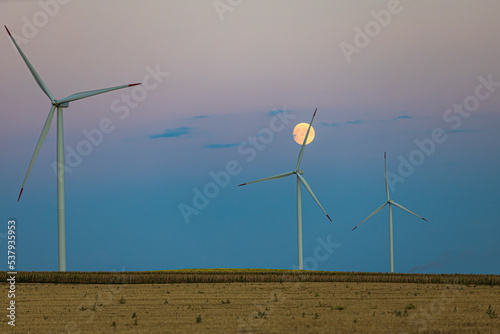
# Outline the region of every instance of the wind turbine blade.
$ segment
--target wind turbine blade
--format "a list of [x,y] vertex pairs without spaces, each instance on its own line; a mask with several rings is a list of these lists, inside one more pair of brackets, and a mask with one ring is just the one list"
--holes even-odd
[[25,177],[23,183],[18,199],[19,202],[22,193],[29,174],[38,153],[49,131],[51,124],[54,112],[56,107],[52,106],[49,113],[45,123],[42,129],[39,139],[37,143],[30,163]]
[[360,225],[367,220],[377,213],[387,204],[389,203],[387,202],[384,203],[384,204],[377,209],[367,217],[360,223],[355,227],[351,230],[354,230]]
[[385,176],[385,182],[386,190],[387,200],[391,199],[389,197],[389,193],[388,182],[387,175],[386,158],[386,152],[384,152],[384,160]]
[[327,213],[324,209],[315,195],[312,190],[305,178],[298,173],[296,173],[297,177],[298,177],[305,187],[309,192],[313,198],[330,221],[332,221],[328,214]]
[[140,85],[140,83],[137,83],[133,84],[123,85],[119,86],[102,89],[95,90],[76,93],[57,101],[58,104],[68,103],[77,100],[85,98],[92,96],[97,95],[116,90],[134,86],[139,85]]
[[50,91],[34,68],[29,61],[15,40],[6,26],[4,26],[6,29],[8,33],[16,48],[22,57],[25,63],[29,69],[35,80],[39,86],[49,98],[51,101],[55,99],[54,98]]
[[288,172],[286,173],[278,174],[276,175],[261,179],[254,181],[249,182],[241,184],[238,186],[242,186],[258,182],[270,180],[283,178],[293,174],[296,172]]
[[300,150],[296,167],[296,169],[294,170],[298,171],[299,169],[302,158],[305,148],[307,140],[312,124],[313,121],[317,110],[317,108],[316,108],[311,120],[302,145]]
[[392,204],[401,209],[402,209],[415,216],[422,219],[422,220],[427,221],[426,219],[412,212],[401,205],[395,202],[391,201]]

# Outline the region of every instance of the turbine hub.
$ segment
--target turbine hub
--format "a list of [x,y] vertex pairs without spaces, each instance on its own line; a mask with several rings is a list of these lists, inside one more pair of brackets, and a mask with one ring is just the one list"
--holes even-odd
[[58,103],[58,101],[57,100],[53,100],[52,102],[51,100],[52,105],[56,107],[64,108],[68,108],[69,106],[69,102],[62,103]]

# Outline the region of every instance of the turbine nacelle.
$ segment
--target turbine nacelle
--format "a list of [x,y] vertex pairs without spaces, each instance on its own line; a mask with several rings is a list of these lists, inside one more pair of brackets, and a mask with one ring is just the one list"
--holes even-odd
[[56,100],[52,100],[54,101],[51,101],[51,103],[54,107],[59,108],[68,108],[69,106],[69,102],[65,102],[61,103]]

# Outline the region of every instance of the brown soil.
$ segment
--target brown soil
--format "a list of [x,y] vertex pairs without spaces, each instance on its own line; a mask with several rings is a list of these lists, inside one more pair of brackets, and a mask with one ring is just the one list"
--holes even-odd
[[24,283],[16,283],[16,328],[7,325],[7,284],[1,284],[2,303],[5,314],[0,325],[0,332],[33,333],[181,333],[200,332],[223,333],[245,332],[264,333],[353,333],[500,333],[500,286],[471,286],[439,284],[294,282],[296,283],[203,283],[181,284],[111,284],[107,285]]

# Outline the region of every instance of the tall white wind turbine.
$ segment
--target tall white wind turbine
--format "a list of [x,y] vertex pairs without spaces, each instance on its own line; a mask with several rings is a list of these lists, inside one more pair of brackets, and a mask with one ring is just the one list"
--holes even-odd
[[297,178],[297,222],[298,244],[298,269],[303,271],[303,258],[302,235],[302,217],[301,194],[301,182],[325,214],[330,221],[332,221],[331,219],[322,206],[313,192],[311,188],[305,179],[302,175],[304,172],[299,169],[309,133],[317,110],[316,108],[311,120],[299,153],[298,159],[295,170],[289,172],[276,175],[254,181],[245,183],[238,185],[240,186],[263,181],[278,179],[286,177],[290,175],[295,174]]
[[426,219],[412,212],[406,208],[390,199],[387,175],[386,160],[386,154],[384,151],[385,182],[387,200],[384,204],[377,209],[355,227],[354,226],[353,231],[355,229],[364,222],[377,213],[386,205],[389,204],[389,223],[390,245],[390,270],[392,274],[394,271],[393,244],[393,228],[392,209],[392,205],[393,205],[425,221],[427,221]]
[[59,271],[66,271],[66,253],[65,230],[65,206],[64,183],[64,154],[63,131],[63,108],[68,108],[70,102],[86,98],[92,96],[132,86],[139,85],[139,83],[124,85],[96,90],[81,92],[73,94],[65,98],[58,100],[55,99],[39,75],[29,61],[15,40],[6,26],[5,27],[8,34],[23,59],[38,85],[49,98],[52,105],[36,146],[21,188],[18,200],[19,201],[28,177],[36,157],[49,131],[51,124],[54,112],[57,108],[57,193],[58,215],[58,247]]

